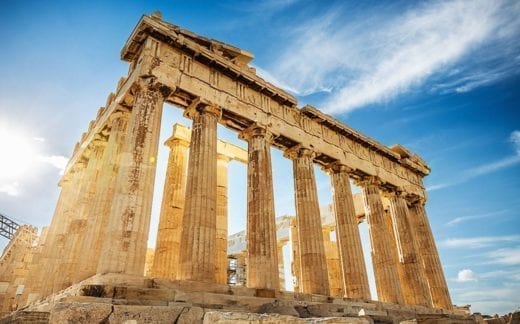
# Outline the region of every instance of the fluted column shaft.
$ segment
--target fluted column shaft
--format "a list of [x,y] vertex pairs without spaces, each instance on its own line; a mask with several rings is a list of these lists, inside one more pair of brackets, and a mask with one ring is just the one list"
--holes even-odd
[[192,112],[193,123],[190,148],[185,206],[183,216],[180,251],[180,267],[177,279],[215,282],[215,253],[216,231],[217,163],[216,159],[217,151],[217,124],[220,114],[219,108],[203,104],[201,108]]
[[330,237],[333,230],[334,232],[334,226],[323,226],[323,232],[325,252],[327,261],[327,265],[329,286],[329,296],[343,297],[344,295],[343,275],[341,269],[341,265],[338,246],[338,241],[332,241]]
[[279,290],[278,257],[277,248],[275,215],[270,148],[270,141],[271,135],[262,127],[254,125],[244,131],[241,136],[248,141],[248,186],[247,231],[247,283],[248,287],[272,289]]
[[66,175],[60,183],[62,189],[55,211],[53,218],[49,227],[46,239],[42,251],[40,266],[35,268],[35,276],[37,276],[34,282],[33,292],[38,293],[42,297],[52,293],[54,276],[59,262],[62,257],[60,253],[62,249],[64,241],[64,234],[66,231],[68,223],[68,217],[75,206],[76,201],[79,190],[80,184],[84,175],[85,163],[81,160],[73,166],[70,174]]
[[285,269],[284,262],[283,249],[287,241],[282,241],[284,242],[278,242],[277,246],[278,262],[279,283],[280,287],[281,290],[285,290],[286,285],[285,282]]
[[410,210],[411,213],[410,222],[416,237],[422,262],[428,282],[434,308],[450,309],[453,308],[446,281],[435,242],[424,207],[424,202],[421,201],[414,204]]
[[156,277],[172,279],[176,279],[178,273],[182,220],[185,200],[186,178],[186,170],[189,142],[184,140],[171,137],[165,144],[170,148],[162,201],[155,251],[151,273],[151,277]]
[[286,152],[286,156],[290,157],[293,161],[293,165],[296,211],[296,218],[299,234],[299,244],[301,264],[302,282],[303,292],[328,295],[329,291],[327,264],[324,246],[321,220],[312,158],[313,152],[304,148],[297,148]]
[[103,243],[107,237],[106,232],[110,211],[114,195],[114,189],[124,144],[130,116],[130,112],[125,109],[113,113],[110,117],[110,131],[107,144],[103,155],[103,159],[96,184],[95,197],[91,205],[87,221],[87,232],[81,250],[81,257],[79,261],[79,266],[76,272],[73,282],[78,282],[94,275],[97,269]]
[[62,258],[55,275],[53,292],[59,291],[73,284],[73,278],[77,271],[79,261],[82,256],[81,249],[82,245],[87,229],[87,221],[90,208],[92,208],[92,202],[95,195],[96,183],[106,143],[103,138],[96,138],[91,145],[91,152],[87,164],[84,177],[80,186],[80,190],[75,208],[67,228],[65,239],[65,243],[61,252]]
[[215,283],[227,284],[227,267],[228,263],[227,256],[228,219],[228,164],[230,160],[227,156],[221,154],[217,154],[217,207],[216,212],[216,242],[215,249],[216,247],[215,260]]
[[294,292],[302,292],[302,283],[301,285],[302,280],[301,265],[300,246],[299,241],[300,241],[299,236],[298,227],[296,223],[296,218],[292,218],[290,223],[291,225],[291,231],[290,229],[292,252],[292,258],[291,271],[294,278],[293,282]]
[[160,91],[152,85],[142,84],[136,93],[128,127],[129,132],[126,138],[121,158],[120,168],[117,177],[114,196],[109,218],[108,227],[106,232],[107,238],[103,244],[100,260],[97,271],[99,273],[109,272],[142,275],[144,271],[151,211],[151,207],[156,169],[156,162],[162,113],[163,97]]
[[410,216],[408,210],[407,203],[401,192],[389,193],[390,207],[390,212],[398,251],[399,269],[399,273],[403,297],[405,304],[426,306],[431,308],[431,298],[428,289],[424,270],[420,262],[419,251],[409,222]]
[[391,249],[391,240],[390,242],[391,233],[386,226],[384,216],[384,210],[377,181],[374,179],[369,179],[361,183],[367,221],[371,243],[371,248],[372,260],[376,284],[377,293],[379,301],[403,304],[402,290],[400,286],[397,265]]
[[333,198],[335,210],[337,240],[339,250],[344,289],[346,297],[353,298],[358,298],[367,300],[371,299],[365,262],[364,260],[358,222],[354,206],[354,202],[349,177],[349,170],[346,166],[335,164],[329,169],[333,190]]

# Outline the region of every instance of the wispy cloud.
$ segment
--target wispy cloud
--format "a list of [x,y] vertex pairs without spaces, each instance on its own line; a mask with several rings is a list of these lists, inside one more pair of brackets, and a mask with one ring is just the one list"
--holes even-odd
[[472,311],[479,312],[486,314],[496,314],[494,313],[505,314],[514,311],[518,306],[519,301],[518,294],[518,290],[520,287],[516,284],[507,283],[507,286],[490,286],[468,285],[464,290],[455,292],[452,296],[455,303],[462,304],[470,304]]
[[516,269],[512,270],[500,270],[485,272],[478,275],[479,278],[483,280],[502,279],[506,278],[505,279],[513,281],[520,281],[520,269]]
[[514,266],[520,265],[520,246],[510,248],[504,248],[500,249],[487,253],[487,255],[490,259],[490,263],[494,263],[498,264]]
[[[519,33],[516,27],[518,23],[516,18],[520,13],[520,5],[503,1],[461,1],[439,2],[435,1],[413,7],[401,14],[391,15],[384,10],[362,14],[353,13],[352,8],[338,7],[314,19],[310,19],[294,28],[285,51],[269,68],[270,73],[300,94],[304,95],[322,91],[331,93],[321,107],[330,113],[343,113],[375,103],[385,102],[421,84],[432,76],[440,74],[459,81],[450,86],[459,92],[465,92],[477,87],[495,82],[517,71],[510,69],[487,69],[474,73],[464,68],[454,70],[453,66],[469,53],[482,48],[500,39],[502,46],[494,47],[492,51],[486,51],[484,56],[502,57],[509,54],[508,47]],[[449,71],[457,71],[452,76]]]
[[430,192],[433,191],[442,189],[464,183],[474,178],[491,173],[510,167],[514,166],[520,163],[520,131],[516,130],[510,134],[509,141],[514,145],[515,155],[505,157],[498,160],[464,170],[458,178],[454,178],[452,181],[443,183],[435,184],[427,187],[426,190]]
[[8,195],[9,196],[18,196],[20,192],[19,185],[19,183],[15,181],[10,183],[0,184],[0,193],[3,193]]
[[38,160],[44,163],[46,163],[51,165],[56,168],[62,172],[63,172],[69,160],[67,157],[59,155],[44,156],[40,155],[39,157],[38,155]]
[[473,220],[489,218],[495,216],[503,214],[509,211],[508,209],[503,209],[505,210],[501,210],[482,214],[473,215],[457,217],[445,224],[448,226],[451,226],[462,223],[462,222],[473,221]]
[[462,238],[457,238],[447,239],[439,243],[439,246],[450,248],[472,248],[470,249],[487,247],[506,242],[513,243],[520,242],[520,235],[511,235],[507,236],[486,236],[482,237]]

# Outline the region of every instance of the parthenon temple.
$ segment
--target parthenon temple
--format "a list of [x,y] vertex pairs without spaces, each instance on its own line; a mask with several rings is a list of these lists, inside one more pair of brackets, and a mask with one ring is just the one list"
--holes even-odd
[[[160,14],[142,16],[122,49],[121,59],[129,64],[128,74],[121,79],[76,145],[59,185],[61,191],[51,223],[38,240],[33,228],[23,235],[30,238],[14,240],[7,249],[25,251],[16,266],[1,263],[2,271],[11,275],[0,284],[3,295],[3,315],[12,320],[40,316],[42,321],[96,323],[200,322],[209,323],[230,320],[304,323],[306,318],[336,318],[336,323],[363,323],[437,319],[465,322],[464,316],[453,307],[425,207],[427,200],[423,180],[430,172],[428,165],[418,156],[399,144],[388,148],[311,106],[298,107],[294,96],[261,78],[249,64],[254,56],[245,50],[204,37],[162,20]],[[153,196],[164,102],[176,106],[191,122],[190,126],[173,125],[173,134],[165,143],[169,151],[155,250],[147,262]],[[231,160],[247,166],[247,214],[233,216],[246,218],[246,232],[228,236],[228,164]],[[295,215],[281,217],[275,213],[271,148],[280,149],[293,166]],[[333,205],[320,207],[314,170],[317,164],[330,176]],[[370,239],[370,252],[377,296],[371,295],[359,227],[360,222],[366,222]],[[217,138],[217,124],[233,131],[247,144],[245,149]],[[290,243],[290,262],[284,258],[283,247]],[[361,189],[359,194],[352,194],[352,183]]]

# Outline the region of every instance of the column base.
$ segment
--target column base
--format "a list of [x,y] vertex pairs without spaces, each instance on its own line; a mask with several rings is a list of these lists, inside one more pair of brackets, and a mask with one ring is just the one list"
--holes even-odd
[[314,317],[317,321],[321,318],[334,318],[334,323],[371,323],[375,321],[384,321],[397,322],[416,319],[419,323],[425,320],[444,320],[453,323],[471,323],[471,318],[455,312],[416,306],[408,306],[372,301],[366,301],[309,294],[286,292],[209,283],[161,279],[110,273],[96,275],[53,295],[38,300],[18,311],[11,313],[5,318],[28,318],[33,315],[43,319],[40,323],[67,321],[80,323],[95,322],[121,322],[138,318],[146,322],[187,320],[191,323],[207,323],[222,320],[243,320],[247,321],[270,320],[282,322],[307,323]]

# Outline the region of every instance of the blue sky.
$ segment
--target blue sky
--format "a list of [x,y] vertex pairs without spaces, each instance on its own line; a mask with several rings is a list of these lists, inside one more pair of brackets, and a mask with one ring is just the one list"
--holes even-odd
[[[49,223],[59,192],[56,185],[74,144],[127,69],[127,64],[119,60],[120,50],[141,15],[160,9],[165,20],[200,34],[232,44],[256,54],[252,64],[264,78],[283,87],[298,97],[300,106],[309,103],[386,145],[401,143],[424,158],[432,168],[432,174],[425,179],[429,198],[427,208],[454,303],[471,304],[474,311],[505,313],[520,306],[520,174],[520,3],[513,1],[366,1],[362,2],[287,0],[258,2],[246,1],[120,1],[4,1],[0,1],[0,76],[0,212],[26,223],[42,226]],[[273,148],[277,216],[294,213],[291,163]],[[230,166],[230,232],[237,232],[245,225],[245,166],[232,162]],[[150,246],[154,245],[166,150],[160,150]],[[183,121],[180,109],[166,107],[160,140],[168,138],[173,121]],[[330,202],[330,183],[326,175],[316,168],[320,202],[324,205]],[[219,136],[246,147],[232,132],[219,128]]]

